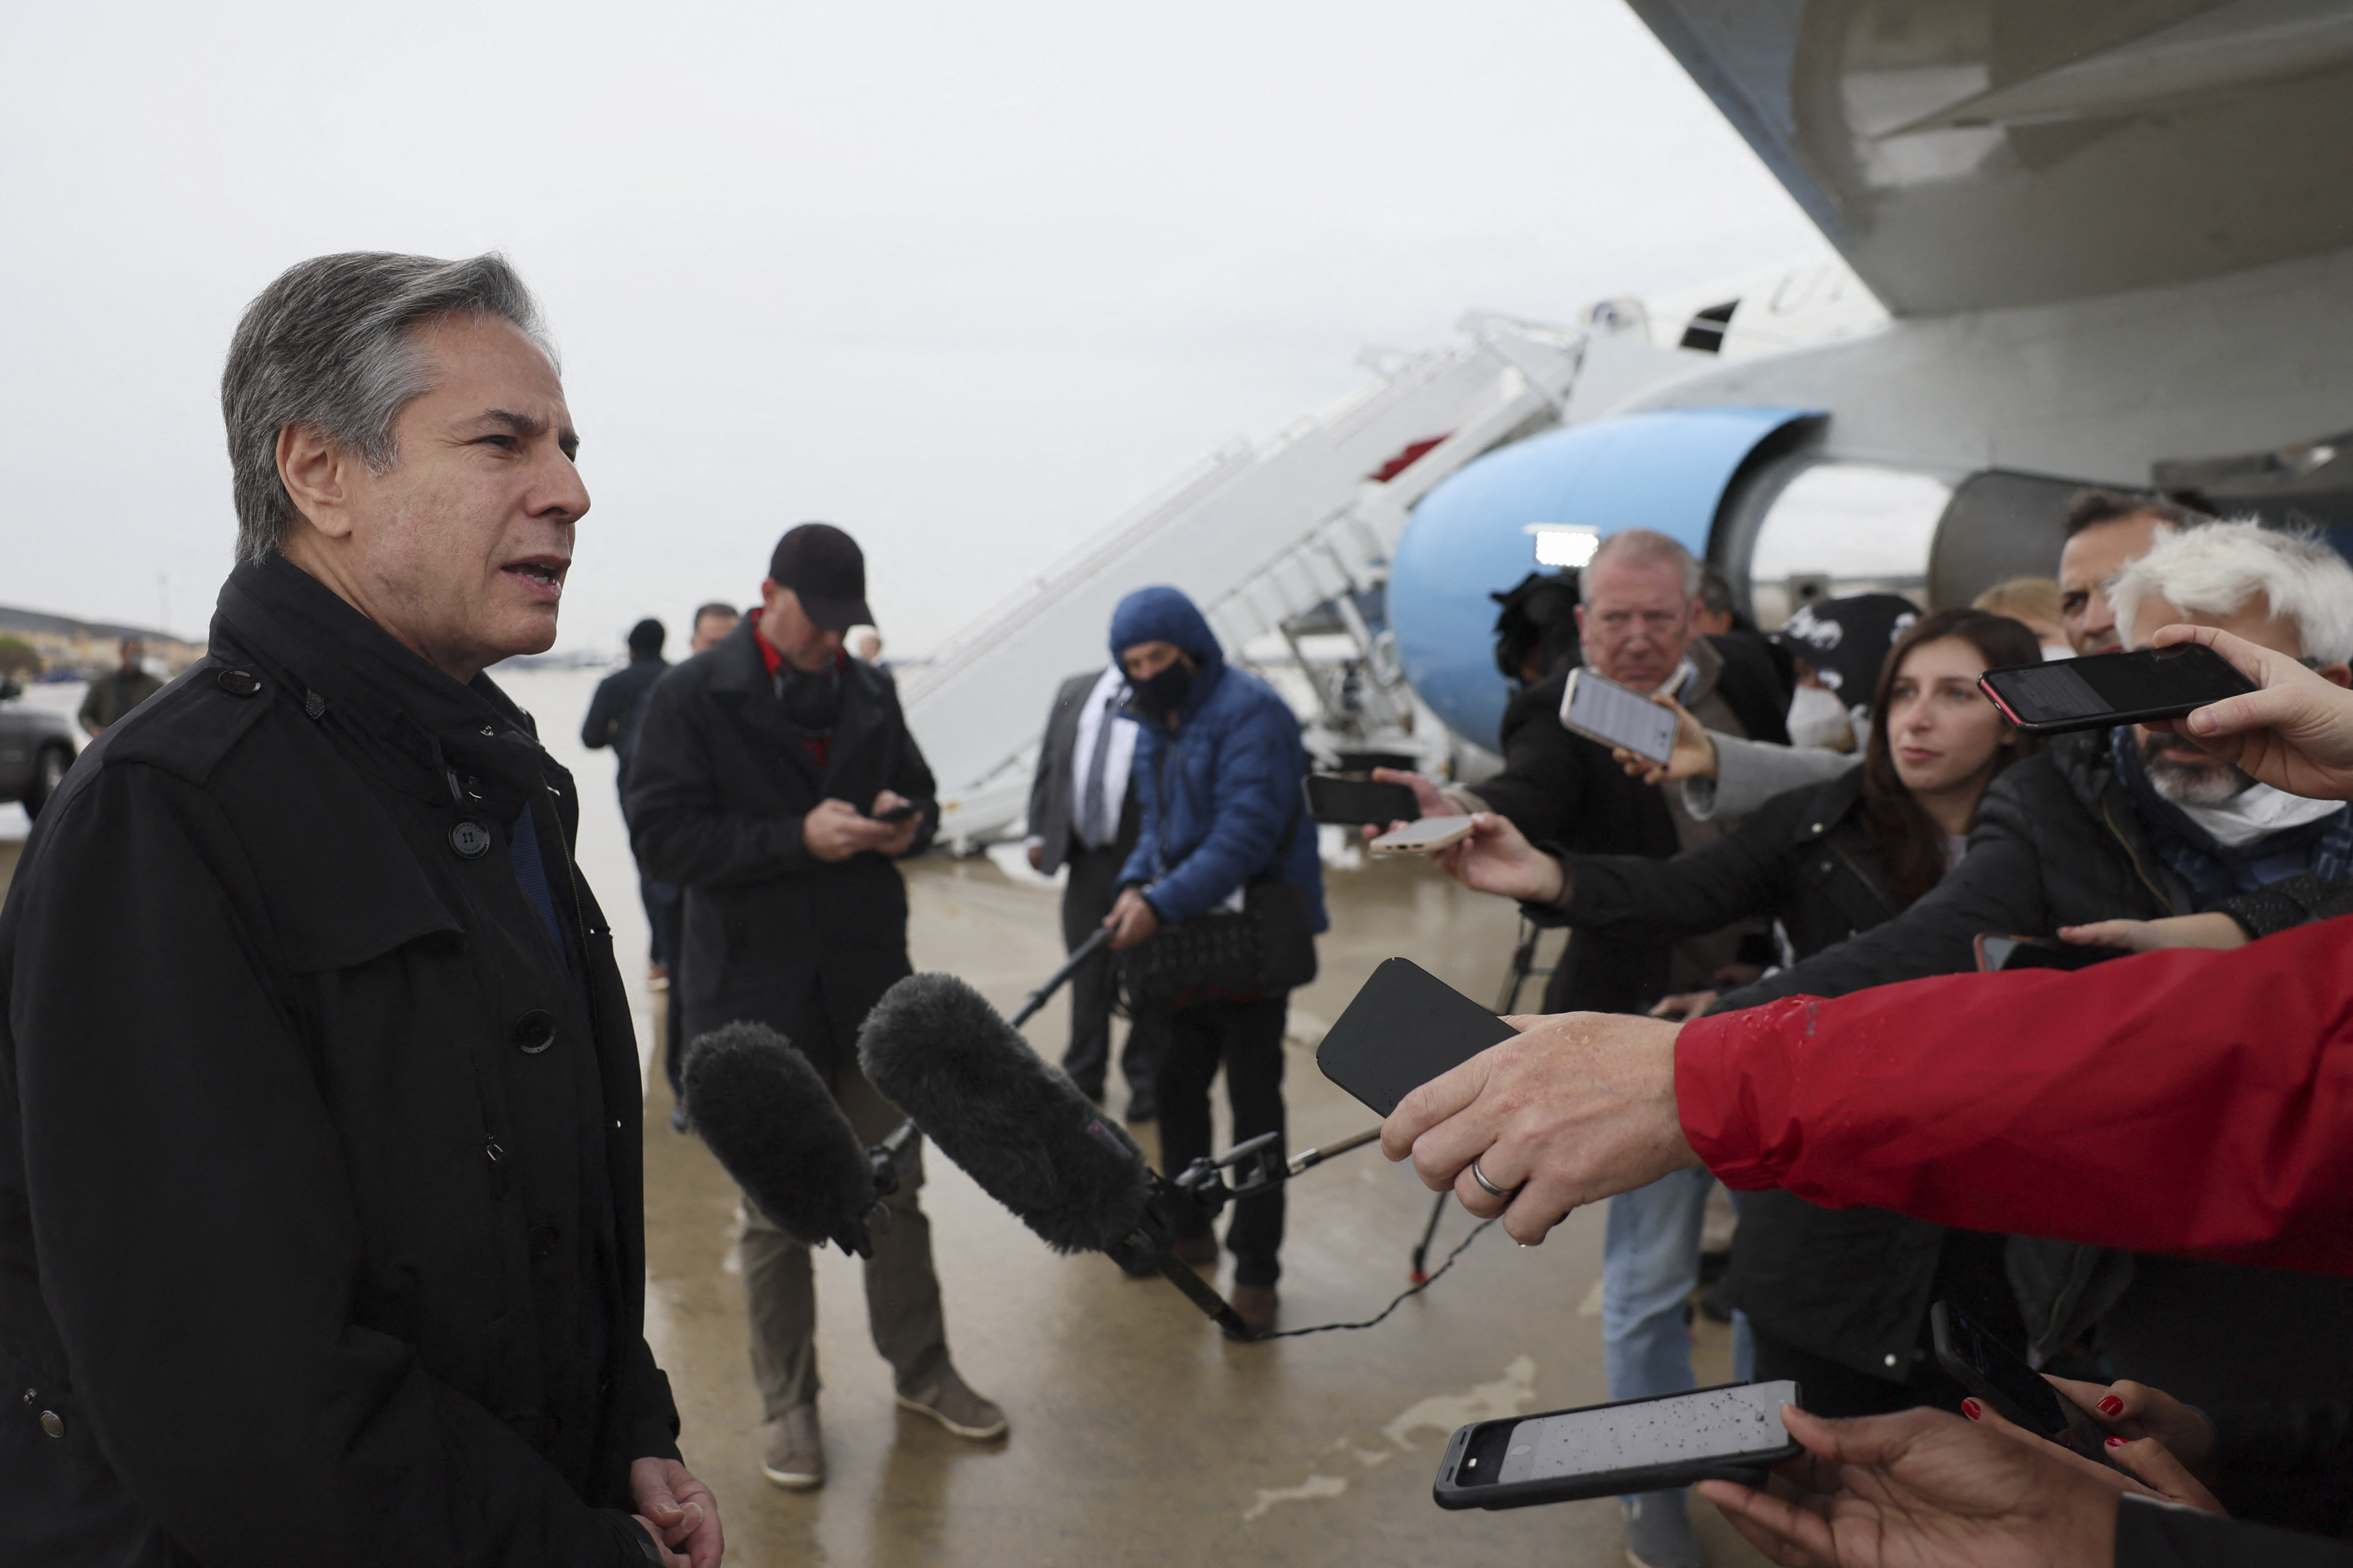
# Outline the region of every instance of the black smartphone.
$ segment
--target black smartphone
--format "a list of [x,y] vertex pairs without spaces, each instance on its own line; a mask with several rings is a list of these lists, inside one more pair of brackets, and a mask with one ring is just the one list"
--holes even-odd
[[920,807],[913,803],[903,803],[881,813],[871,815],[871,820],[888,824],[896,824],[908,820],[918,814]]
[[1986,671],[1978,685],[2021,731],[2041,735],[2180,716],[2212,702],[2258,689],[2234,666],[2203,644],[2189,643],[2164,648],[2110,653]]
[[1782,1405],[1801,1404],[1798,1384],[1785,1381],[1729,1385],[1465,1426],[1452,1435],[1432,1489],[1440,1508],[1493,1510],[1682,1487],[1701,1479],[1720,1479],[1761,1487],[1767,1468],[1801,1452],[1781,1421]]
[[1409,1091],[1516,1033],[1493,1012],[1455,990],[1409,960],[1393,957],[1381,963],[1326,1033],[1317,1049],[1317,1064],[1326,1077],[1386,1119]]
[[1940,1364],[1961,1385],[2019,1426],[2111,1468],[2105,1447],[2106,1431],[2091,1415],[2063,1395],[2020,1356],[1947,1302],[1931,1304],[1931,1326],[1935,1350]]
[[1410,786],[1338,775],[1310,773],[1302,782],[1309,817],[1317,823],[1347,826],[1377,826],[1385,828],[1393,822],[1417,820],[1421,815],[1418,801]]
[[2120,949],[2074,946],[2050,939],[1980,932],[1973,941],[1978,967],[1983,973],[2039,969],[2073,971],[2124,954]]

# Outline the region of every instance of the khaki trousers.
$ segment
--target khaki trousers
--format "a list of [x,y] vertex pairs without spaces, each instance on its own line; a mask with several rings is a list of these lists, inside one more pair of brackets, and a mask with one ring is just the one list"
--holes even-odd
[[[887,1201],[889,1229],[874,1235],[874,1256],[863,1265],[868,1312],[873,1344],[894,1369],[897,1392],[919,1393],[948,1361],[940,1292],[932,1260],[929,1221],[919,1206],[922,1144],[919,1139],[904,1158],[905,1178],[900,1191]],[[747,1203],[740,1254],[749,1308],[751,1364],[767,1420],[775,1421],[794,1406],[815,1399],[820,1386],[815,1342],[816,1305],[809,1248],[777,1229]],[[833,1092],[861,1142],[871,1146],[903,1121],[854,1065],[844,1064],[836,1076]]]

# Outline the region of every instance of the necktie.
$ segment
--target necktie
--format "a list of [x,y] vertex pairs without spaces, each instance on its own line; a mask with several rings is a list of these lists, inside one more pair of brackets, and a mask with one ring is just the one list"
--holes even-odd
[[1100,847],[1113,838],[1113,826],[1108,819],[1105,772],[1118,698],[1116,693],[1105,700],[1091,751],[1082,799],[1080,832],[1082,840],[1089,847]]

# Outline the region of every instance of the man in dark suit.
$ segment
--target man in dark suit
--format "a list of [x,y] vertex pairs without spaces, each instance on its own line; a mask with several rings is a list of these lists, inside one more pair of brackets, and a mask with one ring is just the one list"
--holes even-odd
[[[1028,852],[1030,867],[1047,876],[1069,867],[1060,910],[1066,949],[1074,950],[1096,931],[1116,900],[1120,869],[1133,850],[1141,822],[1131,766],[1137,739],[1134,721],[1119,717],[1128,694],[1125,676],[1114,666],[1069,678],[1058,691],[1045,733],[1029,797]],[[1111,953],[1103,950],[1090,958],[1071,979],[1071,1030],[1062,1066],[1083,1092],[1101,1104],[1106,1089],[1115,974]],[[1125,1120],[1146,1122],[1157,1118],[1157,1044],[1153,1029],[1156,1018],[1150,1011],[1132,1022],[1120,1064],[1130,1089]]]
[[[902,1121],[859,1069],[856,1032],[885,989],[908,973],[906,886],[893,861],[927,845],[939,821],[934,778],[905,723],[891,678],[842,650],[843,632],[869,622],[862,552],[845,531],[812,522],[790,530],[776,547],[759,609],[714,647],[670,670],[645,699],[626,808],[636,854],[649,873],[685,886],[684,1022],[689,1039],[735,1020],[759,1022],[783,1033],[827,1080],[861,1142],[877,1142]],[[759,1466],[772,1482],[795,1489],[819,1486],[826,1471],[816,1406],[815,1297],[808,1251],[746,1205],[741,1253],[750,1310],[753,1368],[765,1410]],[[1005,1432],[1004,1413],[965,1385],[951,1363],[920,1191],[921,1160],[913,1158],[864,1272],[872,1339],[893,1368],[899,1404],[976,1441]]]

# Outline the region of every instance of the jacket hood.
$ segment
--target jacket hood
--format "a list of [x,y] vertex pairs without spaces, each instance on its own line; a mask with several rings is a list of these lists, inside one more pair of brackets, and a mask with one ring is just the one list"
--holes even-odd
[[1166,641],[1195,658],[1205,671],[1222,666],[1222,647],[1203,616],[1187,595],[1171,586],[1153,586],[1134,591],[1121,601],[1111,618],[1110,652],[1115,663],[1125,650],[1147,642]]

